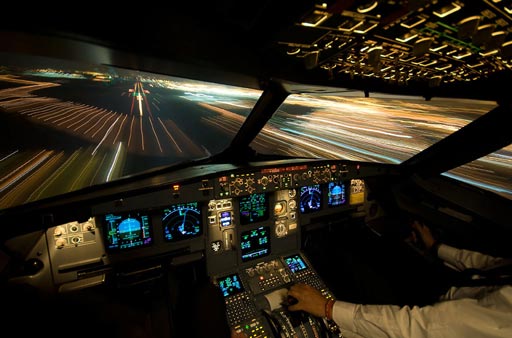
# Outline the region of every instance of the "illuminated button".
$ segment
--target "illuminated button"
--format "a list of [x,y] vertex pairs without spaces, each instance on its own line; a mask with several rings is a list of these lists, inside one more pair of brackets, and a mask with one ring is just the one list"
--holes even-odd
[[281,214],[285,209],[284,202],[279,202],[275,204],[274,210],[274,214],[277,215]]

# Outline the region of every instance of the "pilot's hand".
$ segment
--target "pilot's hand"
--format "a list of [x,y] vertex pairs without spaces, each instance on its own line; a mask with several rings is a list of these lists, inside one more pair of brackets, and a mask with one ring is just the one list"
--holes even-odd
[[422,223],[418,221],[414,220],[411,226],[419,235],[427,251],[431,250],[432,246],[434,245],[436,241],[433,236],[430,229]]
[[235,330],[233,327],[231,330],[231,334],[230,338],[248,338],[248,337],[244,332],[240,330]]
[[293,285],[289,288],[288,295],[298,300],[296,303],[288,306],[288,310],[293,311],[303,310],[315,316],[320,317],[325,317],[325,306],[327,299],[322,295],[320,291],[315,288],[311,286],[306,284],[299,283]]

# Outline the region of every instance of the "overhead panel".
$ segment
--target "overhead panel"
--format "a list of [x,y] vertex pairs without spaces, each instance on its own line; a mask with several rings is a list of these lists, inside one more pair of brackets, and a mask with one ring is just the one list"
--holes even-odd
[[512,68],[512,6],[510,1],[480,0],[473,0],[469,7],[461,1],[434,0],[430,1],[369,1],[334,1],[329,4],[317,5],[296,23],[296,32],[287,31],[278,41],[290,58],[303,58],[306,69],[323,69],[329,72],[332,77],[373,77],[392,82],[405,84],[409,81],[428,81],[429,85],[477,80],[487,77],[495,72]]

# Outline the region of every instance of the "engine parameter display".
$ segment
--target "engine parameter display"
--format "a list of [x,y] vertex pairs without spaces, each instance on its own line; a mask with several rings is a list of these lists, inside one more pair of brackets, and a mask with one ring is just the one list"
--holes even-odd
[[252,230],[246,231],[241,233],[241,240],[240,244],[241,254],[241,258],[243,262],[249,261],[255,259],[266,256],[270,254],[270,228],[267,226],[263,226]]
[[267,220],[269,216],[269,204],[268,195],[264,193],[256,193],[249,195],[241,197],[239,202],[240,216],[240,224],[244,225]]

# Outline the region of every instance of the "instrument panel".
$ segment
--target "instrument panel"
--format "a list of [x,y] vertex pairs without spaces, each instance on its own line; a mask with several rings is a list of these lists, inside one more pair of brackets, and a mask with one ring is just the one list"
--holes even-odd
[[118,265],[155,258],[186,262],[205,258],[208,276],[216,276],[238,267],[242,269],[252,265],[256,271],[263,269],[258,264],[300,249],[301,245],[301,228],[339,214],[364,211],[365,191],[364,177],[382,174],[383,166],[362,165],[340,161],[304,161],[298,164],[279,161],[242,168],[228,169],[202,176],[195,173],[191,177],[181,176],[181,180],[174,180],[145,192],[92,205],[90,219],[81,222],[75,221],[49,228],[46,233],[52,278],[60,289],[67,284],[74,288],[86,287],[91,279],[98,280],[99,276]]

